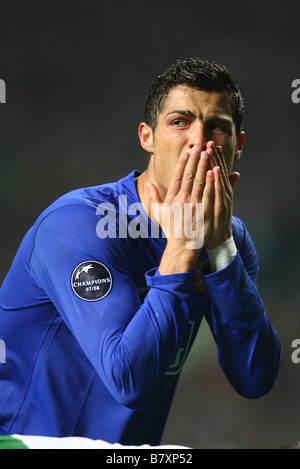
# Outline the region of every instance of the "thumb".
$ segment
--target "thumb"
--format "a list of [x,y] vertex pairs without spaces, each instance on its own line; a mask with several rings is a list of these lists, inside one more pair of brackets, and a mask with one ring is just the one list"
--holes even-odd
[[233,190],[235,190],[236,185],[238,181],[240,178],[240,173],[236,172],[234,172],[229,175],[229,180]]
[[148,192],[148,198],[150,203],[156,203],[161,204],[162,202],[157,188],[153,183],[147,182],[146,181],[146,185]]
[[148,190],[148,198],[150,205],[150,212],[149,216],[153,224],[159,227],[161,223],[161,210],[160,208],[162,204],[162,201],[159,194],[157,187],[152,183],[146,182],[146,186]]

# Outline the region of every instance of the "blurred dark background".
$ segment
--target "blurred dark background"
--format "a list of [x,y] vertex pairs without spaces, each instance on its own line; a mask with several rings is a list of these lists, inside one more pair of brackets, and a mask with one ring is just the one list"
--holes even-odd
[[255,243],[260,261],[258,288],[269,316],[281,338],[284,356],[284,362],[275,386],[270,394],[257,401],[248,401],[236,395],[225,380],[217,363],[215,348],[206,326],[202,328],[181,380],[164,437],[163,443],[181,444],[197,448],[278,448],[300,438],[300,366],[291,362],[292,341],[300,336],[299,264],[300,260],[299,165],[300,104],[294,104],[291,99],[293,79],[300,78],[299,2],[293,0],[244,2],[239,0],[220,1],[170,0],[145,2],[113,0],[109,2],[90,0],[1,0],[0,5],[0,78],[7,83],[7,104],[0,104],[0,284],[6,274],[23,237],[42,210],[59,196],[75,188],[99,184],[118,179],[134,169],[145,170],[148,157],[140,147],[137,136],[138,123],[143,119],[143,103],[150,82],[154,76],[164,71],[175,59],[196,56],[217,61],[227,66],[243,93],[246,109],[246,144],[243,155],[236,168],[241,174],[235,196],[235,213],[245,221]]

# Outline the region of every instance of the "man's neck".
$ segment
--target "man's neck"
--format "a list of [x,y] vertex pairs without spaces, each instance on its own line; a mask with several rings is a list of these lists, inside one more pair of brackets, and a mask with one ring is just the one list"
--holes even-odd
[[136,178],[135,182],[138,195],[141,202],[147,209],[147,213],[149,213],[150,207],[150,202],[148,196],[148,190],[146,186],[146,182],[148,181],[148,170],[146,170],[146,171]]

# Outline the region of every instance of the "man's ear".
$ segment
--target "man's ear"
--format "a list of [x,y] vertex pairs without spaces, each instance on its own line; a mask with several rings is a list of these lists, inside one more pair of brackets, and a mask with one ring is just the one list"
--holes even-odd
[[150,126],[144,122],[141,122],[138,129],[139,140],[140,138],[140,143],[143,149],[152,154],[153,152],[153,132]]
[[238,138],[236,152],[235,157],[235,161],[239,159],[241,156],[244,144],[245,144],[245,141],[246,135],[244,131],[242,131]]

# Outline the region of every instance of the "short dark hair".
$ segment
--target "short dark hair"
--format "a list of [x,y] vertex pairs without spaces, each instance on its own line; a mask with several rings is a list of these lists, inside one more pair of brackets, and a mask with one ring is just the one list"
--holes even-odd
[[231,97],[232,117],[235,124],[237,136],[241,134],[244,118],[244,104],[239,87],[233,81],[226,67],[209,60],[202,60],[198,58],[190,58],[185,60],[177,60],[169,67],[167,71],[153,80],[150,87],[145,103],[144,117],[146,122],[154,131],[156,127],[158,115],[161,111],[164,105],[166,99],[170,91],[174,86],[181,85],[186,85],[204,91],[214,91],[227,93]]

